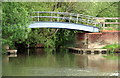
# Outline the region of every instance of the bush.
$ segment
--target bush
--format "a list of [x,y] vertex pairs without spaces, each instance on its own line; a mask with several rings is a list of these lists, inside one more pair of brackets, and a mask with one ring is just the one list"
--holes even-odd
[[103,49],[107,49],[113,52],[115,49],[120,48],[120,44],[112,44],[108,45],[107,44],[104,48],[103,46]]

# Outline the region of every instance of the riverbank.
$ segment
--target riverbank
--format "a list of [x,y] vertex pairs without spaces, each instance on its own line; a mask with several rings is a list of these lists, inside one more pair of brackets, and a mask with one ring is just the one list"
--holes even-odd
[[120,52],[120,45],[118,44],[111,44],[104,46],[103,49],[107,49],[112,52]]

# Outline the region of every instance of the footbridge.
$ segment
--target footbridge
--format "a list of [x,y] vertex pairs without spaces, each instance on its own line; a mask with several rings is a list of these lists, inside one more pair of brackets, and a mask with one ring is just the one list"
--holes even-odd
[[29,28],[58,28],[71,29],[78,30],[86,32],[99,32],[99,28],[95,26],[95,20],[93,16],[86,15],[80,14],[71,13],[63,12],[52,12],[40,11],[37,11],[33,12],[31,17],[33,20],[33,21],[29,26]]

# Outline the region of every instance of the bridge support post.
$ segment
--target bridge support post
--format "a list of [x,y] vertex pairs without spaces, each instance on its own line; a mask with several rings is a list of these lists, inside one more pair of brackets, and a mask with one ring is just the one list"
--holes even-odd
[[38,22],[39,20],[39,12],[37,13],[38,17]]
[[[57,22],[59,22],[59,18],[57,18]],[[57,14],[57,17],[59,17],[59,14]]]
[[77,14],[77,18],[76,23],[78,23],[78,20],[79,14]]
[[71,14],[70,13],[69,22],[69,24],[72,18]]
[[52,22],[52,12],[51,15],[50,21]]

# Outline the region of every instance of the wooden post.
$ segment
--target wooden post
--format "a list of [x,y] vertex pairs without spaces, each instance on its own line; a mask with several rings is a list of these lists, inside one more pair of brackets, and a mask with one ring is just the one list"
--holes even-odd
[[104,29],[101,23],[99,23],[101,29]]
[[107,19],[103,19],[104,23],[103,21],[103,30],[105,27],[105,20]]
[[103,25],[103,30],[105,27],[105,22],[103,22],[102,27]]

